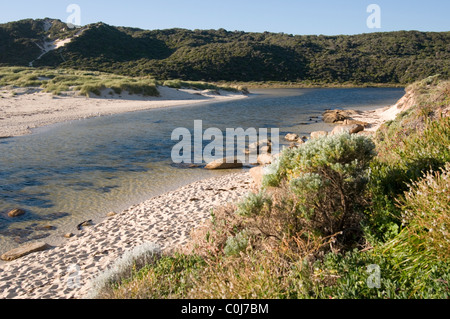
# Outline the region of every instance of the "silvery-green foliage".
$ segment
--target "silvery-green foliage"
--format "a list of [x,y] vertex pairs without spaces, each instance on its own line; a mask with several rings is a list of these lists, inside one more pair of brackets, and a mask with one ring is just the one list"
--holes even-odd
[[243,216],[249,217],[254,216],[259,214],[264,207],[266,205],[270,206],[272,202],[271,199],[262,192],[258,193],[259,194],[250,193],[238,204],[238,208],[236,214]]
[[224,249],[224,253],[228,256],[238,255],[238,254],[246,249],[248,245],[249,241],[249,236],[246,230],[243,230],[235,236],[233,237],[229,237],[227,240],[226,245]]
[[324,235],[332,235],[347,229],[354,229],[358,227],[359,217],[357,213],[365,203],[363,195],[368,179],[368,170],[369,164],[375,154],[375,146],[371,139],[363,136],[343,134],[320,138],[309,141],[298,148],[285,150],[282,154],[279,161],[271,167],[271,173],[264,177],[264,186],[278,186],[282,183],[286,184],[295,195],[295,199],[300,220],[307,220],[310,227]]
[[295,191],[297,188],[307,189],[311,191],[318,191],[323,187],[324,183],[320,175],[316,173],[305,173],[303,174],[302,174],[298,177],[291,180],[290,185],[291,189]]
[[104,289],[108,289],[112,284],[119,283],[124,279],[131,277],[134,271],[136,271],[154,262],[161,254],[161,248],[156,244],[147,242],[131,250],[124,253],[121,258],[115,261],[111,267],[104,271],[90,282],[90,291],[87,298],[90,299],[94,299],[98,297],[100,292]]

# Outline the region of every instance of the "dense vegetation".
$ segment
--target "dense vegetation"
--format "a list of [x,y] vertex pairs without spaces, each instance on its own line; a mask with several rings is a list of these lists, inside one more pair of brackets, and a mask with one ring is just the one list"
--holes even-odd
[[[224,30],[191,30],[178,29],[145,31],[139,29],[109,26],[102,22],[84,27],[83,32],[66,46],[50,52],[34,63],[35,66],[48,66],[101,71],[132,76],[150,76],[160,79],[174,79],[204,81],[292,81],[307,84],[324,84],[328,83],[351,84],[377,83],[392,84],[406,84],[439,73],[448,78],[450,67],[450,32],[431,33],[414,31],[364,34],[352,36],[296,36],[287,34],[232,32]],[[36,44],[47,38],[51,40],[69,38],[80,30],[69,30],[59,21],[55,20],[47,33],[43,31],[45,20],[26,20],[0,25],[0,65],[27,65],[41,53]]]
[[449,195],[450,183],[450,82],[432,77],[408,87],[410,109],[384,125],[373,139],[365,136],[342,134],[309,141],[298,148],[285,150],[276,162],[271,165],[265,176],[263,189],[257,194],[250,194],[240,203],[212,211],[211,221],[197,231],[191,247],[182,253],[162,255],[152,247],[132,256],[138,260],[144,255],[146,262],[121,261],[129,265],[126,271],[113,269],[97,281],[91,296],[99,298],[303,298],[450,298],[450,236],[449,232],[450,220]]

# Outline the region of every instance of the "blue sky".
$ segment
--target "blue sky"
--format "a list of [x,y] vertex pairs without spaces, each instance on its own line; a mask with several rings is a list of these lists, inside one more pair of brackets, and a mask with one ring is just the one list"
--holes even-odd
[[[230,31],[268,32],[282,32],[290,34],[322,34],[326,35],[349,34],[403,30],[436,31],[450,31],[450,0],[444,0],[317,0],[220,0],[129,0],[125,1],[107,0],[15,0],[7,2],[3,0],[0,9],[0,23],[29,18],[56,18],[66,21],[69,15],[66,11],[68,4],[78,4],[81,9],[81,25],[100,21],[117,26],[128,26],[146,29],[163,29],[176,27],[191,29],[216,29],[223,28]],[[366,22],[369,15],[366,8],[371,4],[378,4],[381,9],[381,29],[369,29]]]

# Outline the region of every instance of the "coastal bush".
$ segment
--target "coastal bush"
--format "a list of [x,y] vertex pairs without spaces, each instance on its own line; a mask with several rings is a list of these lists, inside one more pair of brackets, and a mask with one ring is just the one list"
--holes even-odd
[[286,182],[294,194],[300,219],[308,222],[310,228],[318,232],[323,236],[329,236],[341,232],[345,232],[341,238],[345,241],[358,233],[362,210],[366,203],[364,195],[366,185],[368,181],[368,166],[374,155],[375,144],[367,137],[345,134],[326,137],[310,141],[299,148],[285,151],[281,156],[269,169],[269,174],[265,178],[265,185],[276,186]]
[[433,257],[439,261],[445,261],[450,255],[450,210],[449,206],[450,200],[450,161],[439,171],[435,172],[431,171],[426,173],[424,177],[418,181],[411,184],[410,189],[399,202],[402,213],[402,223],[408,227],[407,235],[403,238],[410,246],[415,245],[417,251],[421,251],[423,246],[427,248],[423,255],[429,255],[428,259]]
[[132,250],[124,253],[121,258],[116,261],[113,265],[90,282],[89,299],[101,298],[102,294],[106,293],[126,279],[132,277],[135,272],[150,264],[153,264],[155,260],[159,258],[161,253],[161,250],[159,246],[152,243],[145,243]]
[[214,91],[222,90],[234,92],[240,92],[249,93],[247,88],[243,86],[234,87],[226,85],[218,85],[210,83],[195,81],[168,80],[163,82],[163,86],[166,86],[171,88],[180,89],[185,89],[208,90],[216,90]]
[[[379,239],[386,239],[388,234],[387,229],[400,228],[401,222],[401,213],[400,209],[397,205],[397,199],[402,198],[404,192],[408,190],[410,183],[419,180],[427,171],[437,171],[444,167],[450,159],[450,117],[445,117],[432,121],[427,121],[424,128],[404,137],[398,142],[396,146],[392,146],[389,151],[391,155],[389,159],[379,154],[377,158],[371,165],[370,181],[368,187],[371,199],[371,208],[367,212],[368,220],[373,234]],[[387,147],[381,142],[381,148]]]
[[246,230],[243,230],[234,236],[227,239],[226,244],[224,248],[224,253],[226,256],[230,256],[237,255],[242,252],[248,247],[249,243],[249,235],[248,235]]
[[[450,263],[446,262],[430,265],[425,268],[418,268],[411,270],[406,268],[405,258],[392,252],[384,252],[385,247],[381,246],[373,251],[361,252],[357,250],[341,254],[328,253],[324,259],[315,264],[317,279],[316,277],[317,298],[330,299],[448,299],[450,295],[449,285],[450,275]],[[375,271],[378,267],[380,277],[378,283]]]
[[272,202],[271,198],[262,192],[256,193],[258,194],[253,193],[249,193],[241,202],[237,204],[238,208],[236,212],[238,215],[246,217],[252,217],[257,215],[261,213],[261,212],[265,207],[267,205],[271,206]]
[[112,289],[102,289],[99,294],[100,298],[105,299],[171,299],[190,298],[191,291],[198,288],[197,283],[204,279],[203,272],[207,267],[205,260],[201,257],[194,255],[188,255],[177,253],[171,255],[163,255],[159,258],[154,260],[142,268],[134,271],[132,276],[124,279],[114,285]]

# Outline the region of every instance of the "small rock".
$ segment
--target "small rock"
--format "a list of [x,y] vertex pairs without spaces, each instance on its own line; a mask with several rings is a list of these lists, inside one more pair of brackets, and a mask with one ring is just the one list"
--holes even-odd
[[47,225],[43,226],[39,226],[35,227],[35,230],[38,231],[53,230],[57,229],[56,228],[56,227],[50,225]]
[[14,218],[21,216],[25,214],[25,211],[21,209],[15,209],[11,211],[8,214],[9,217]]
[[345,120],[349,120],[352,116],[360,114],[360,112],[353,110],[329,110],[323,113],[323,120],[325,123],[334,124],[343,124]]
[[89,221],[85,221],[79,224],[77,227],[78,230],[81,230],[82,227],[88,227],[93,225],[93,221],[91,220],[87,220]]
[[315,131],[317,132],[312,132],[311,135],[311,139],[317,139],[319,138],[328,136],[328,132],[324,131]]
[[292,134],[287,134],[285,137],[286,140],[288,141],[295,142],[301,138],[296,134],[294,134],[290,133]]
[[255,167],[249,170],[251,171],[249,172],[251,176],[253,181],[258,189],[261,188],[262,185],[264,168],[261,166],[257,167]]
[[258,164],[263,165],[268,165],[272,163],[272,156],[269,154],[262,154],[260,155],[259,155],[257,160]]
[[352,119],[346,119],[343,124],[346,125],[355,125],[353,124],[361,125],[365,128],[369,126],[369,123],[365,122]]
[[117,213],[113,212],[109,212],[107,215],[107,217],[113,217],[117,215]]
[[329,134],[332,136],[338,134],[340,134],[346,132],[350,134],[356,134],[362,131],[364,131],[364,127],[363,126],[358,124],[353,124],[355,125],[349,125],[339,126],[335,127],[331,133]]
[[205,168],[210,170],[221,169],[230,169],[241,168],[243,167],[243,163],[237,159],[231,158],[223,158],[225,159],[220,159],[212,162],[206,165]]
[[49,248],[48,244],[47,244],[43,242],[38,242],[34,243],[26,244],[18,248],[12,250],[2,255],[1,256],[0,258],[5,261],[12,261],[32,253],[45,250]]
[[69,238],[73,237],[75,235],[72,233],[68,233],[63,236],[63,237],[68,239]]
[[329,123],[329,124],[341,122],[347,119],[348,117],[343,111],[339,110],[331,110],[323,113],[323,120],[325,123]]
[[268,145],[266,146],[261,147],[259,151],[260,151],[260,154],[267,154],[271,153],[272,149],[271,146]]

